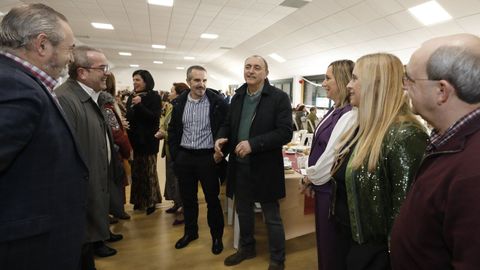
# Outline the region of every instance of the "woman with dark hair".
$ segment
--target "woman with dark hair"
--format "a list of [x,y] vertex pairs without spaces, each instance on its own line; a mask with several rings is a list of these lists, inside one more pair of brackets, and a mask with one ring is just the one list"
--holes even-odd
[[159,142],[154,136],[159,128],[159,121],[161,113],[161,98],[156,91],[153,90],[154,82],[152,75],[146,70],[137,70],[132,73],[134,89],[134,94],[130,96],[127,101],[127,117],[130,127],[128,134],[134,153],[132,167],[132,181],[130,201],[134,206],[134,210],[146,209],[146,214],[149,215],[155,211],[155,205],[161,202],[161,192],[159,186],[156,163],[157,163],[157,154],[159,150]]
[[166,200],[174,200],[174,205],[170,208],[166,210],[167,213],[176,214],[178,215],[172,225],[178,225],[184,222],[183,218],[179,217],[182,212],[182,208],[183,204],[181,198],[178,184],[178,180],[174,173],[173,167],[173,163],[168,146],[168,126],[170,122],[171,118],[171,113],[173,108],[173,104],[178,96],[189,89],[188,85],[184,83],[173,83],[173,85],[168,96],[169,103],[165,103],[165,115],[163,120],[161,123],[160,130],[154,136],[159,139],[164,139],[164,142],[161,154],[161,156],[166,158],[166,174],[165,193],[164,195]]

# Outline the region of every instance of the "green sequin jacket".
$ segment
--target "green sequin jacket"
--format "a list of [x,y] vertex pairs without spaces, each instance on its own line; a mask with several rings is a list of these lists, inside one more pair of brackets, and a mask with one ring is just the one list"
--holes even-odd
[[390,232],[395,218],[410,186],[422,159],[427,143],[427,135],[424,130],[410,123],[393,124],[387,132],[383,140],[381,157],[374,172],[368,172],[368,167],[366,163],[356,170],[352,170],[350,157],[346,170],[346,186],[352,237],[356,242],[361,244],[365,243],[388,244]]

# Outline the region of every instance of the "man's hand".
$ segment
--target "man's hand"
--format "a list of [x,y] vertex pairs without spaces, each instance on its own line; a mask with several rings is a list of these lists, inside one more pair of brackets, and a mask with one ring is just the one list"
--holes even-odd
[[222,153],[222,158],[223,156],[222,149],[224,145],[228,142],[228,139],[226,138],[220,138],[215,141],[215,147],[214,145],[215,151],[215,152],[219,152]]
[[250,145],[248,141],[249,140],[245,140],[238,143],[235,149],[235,154],[241,158],[243,158],[252,152]]
[[213,155],[214,161],[214,162],[218,164],[222,159],[223,158],[223,154],[224,153],[215,151]]

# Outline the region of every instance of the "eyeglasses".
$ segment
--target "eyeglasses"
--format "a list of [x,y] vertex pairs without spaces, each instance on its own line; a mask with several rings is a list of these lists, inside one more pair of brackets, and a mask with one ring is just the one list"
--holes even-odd
[[437,80],[433,80],[426,78],[420,78],[414,79],[410,77],[406,71],[405,71],[403,76],[402,79],[404,85],[408,83],[406,82],[409,82],[413,84],[417,82],[415,81],[439,81]]
[[83,67],[81,68],[88,69],[100,70],[103,71],[105,73],[109,72],[110,70],[110,66],[108,65],[103,65],[99,67]]

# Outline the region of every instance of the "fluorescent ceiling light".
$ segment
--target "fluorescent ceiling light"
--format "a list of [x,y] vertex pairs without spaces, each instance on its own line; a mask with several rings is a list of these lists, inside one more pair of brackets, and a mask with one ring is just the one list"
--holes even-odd
[[0,12],[0,16],[4,16],[5,14],[6,13]]
[[276,53],[271,53],[273,54],[269,54],[270,57],[278,62],[282,63],[286,61],[285,59]]
[[91,24],[94,28],[101,29],[112,30],[114,29],[113,25],[105,23],[100,23],[92,22]]
[[139,67],[139,65],[137,64],[130,64],[130,67]]
[[189,56],[185,56],[184,59],[187,60],[194,60],[195,58],[196,57]]
[[176,67],[176,69],[180,70],[184,70],[186,68],[182,67]]
[[122,56],[130,56],[133,54],[129,52],[119,52],[118,54]]
[[420,22],[426,26],[450,20],[452,19],[452,16],[439,4],[435,1],[430,1],[413,7],[408,9],[411,14]]
[[152,5],[169,6],[169,7],[173,6],[173,0],[148,0],[148,3]]
[[202,33],[200,37],[204,39],[217,39],[218,37],[218,35],[216,34],[206,33]]
[[159,49],[164,49],[167,47],[165,45],[153,44],[152,43],[152,48]]
[[153,61],[154,64],[163,64],[163,61]]
[[214,79],[217,80],[218,80],[218,77],[214,76],[216,75],[210,74],[209,76]]

